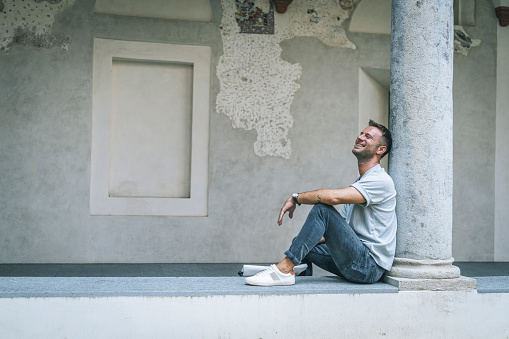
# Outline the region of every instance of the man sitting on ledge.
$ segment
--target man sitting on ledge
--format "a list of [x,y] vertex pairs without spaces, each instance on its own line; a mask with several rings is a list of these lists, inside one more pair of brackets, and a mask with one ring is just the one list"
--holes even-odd
[[[299,233],[286,253],[286,257],[279,263],[245,280],[247,284],[260,286],[293,285],[295,281],[294,266],[304,262],[308,264],[307,276],[312,274],[312,263],[330,272],[356,283],[373,283],[378,281],[386,270],[390,270],[394,259],[397,223],[395,211],[396,201],[396,193],[392,179],[380,165],[380,160],[391,150],[392,138],[388,128],[371,120],[368,125],[356,139],[352,153],[357,157],[359,177],[350,187],[339,189],[323,189],[302,193],[295,193],[287,199],[281,209],[277,223],[281,225],[286,211],[291,219],[297,205],[306,204],[314,205]],[[339,213],[332,205],[344,204]]]

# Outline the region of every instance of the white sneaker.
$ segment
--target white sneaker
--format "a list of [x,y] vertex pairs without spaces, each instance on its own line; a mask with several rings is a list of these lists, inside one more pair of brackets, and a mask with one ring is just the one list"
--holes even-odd
[[293,270],[289,273],[285,274],[280,271],[274,263],[267,269],[260,272],[253,276],[249,277],[245,279],[246,284],[260,286],[272,286],[291,285],[295,284],[295,275]]

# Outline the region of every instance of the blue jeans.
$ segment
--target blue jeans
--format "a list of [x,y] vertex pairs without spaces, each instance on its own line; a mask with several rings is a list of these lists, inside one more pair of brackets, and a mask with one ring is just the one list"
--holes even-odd
[[[285,255],[296,265],[303,263],[309,264],[305,275],[312,275],[312,263],[323,269],[356,283],[374,283],[380,279],[385,270],[379,266],[371,256],[368,249],[361,241],[345,220],[333,206],[322,204],[315,204],[302,228]],[[326,238],[324,244],[318,244],[322,237]]]

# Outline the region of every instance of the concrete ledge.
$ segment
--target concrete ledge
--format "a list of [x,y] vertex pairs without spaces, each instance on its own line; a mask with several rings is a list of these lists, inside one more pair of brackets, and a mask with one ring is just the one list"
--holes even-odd
[[106,297],[129,296],[201,296],[224,295],[291,295],[314,294],[356,294],[379,293],[397,293],[398,289],[392,286],[380,282],[368,285],[350,283],[338,277],[297,277],[296,284],[292,286],[260,287],[245,285],[244,278],[238,277],[86,277],[0,277],[0,298],[53,297]]
[[507,338],[509,334],[509,293],[478,293],[474,291],[410,291],[397,293],[380,293],[265,295],[214,295],[197,297],[187,296],[149,297],[145,296],[37,298],[0,298],[0,338],[30,339],[35,338],[72,338],[76,339],[143,338]]

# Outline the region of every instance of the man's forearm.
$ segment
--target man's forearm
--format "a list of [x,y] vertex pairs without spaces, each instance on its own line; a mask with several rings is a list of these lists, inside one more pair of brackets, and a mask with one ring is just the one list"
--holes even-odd
[[[301,193],[297,196],[297,203],[302,204],[314,204],[321,203],[330,205],[358,203],[364,203],[365,201],[364,197],[353,187],[350,187],[342,189],[323,189]],[[296,208],[296,203],[293,196],[290,196],[285,202],[281,208],[278,220],[278,225],[282,224],[284,215],[288,212],[291,219]]]
[[299,193],[298,199],[298,203],[305,204],[314,204],[321,203],[329,205],[334,205],[338,204],[332,195],[331,189],[321,189],[317,190]]
[[350,187],[342,189],[322,189],[300,193],[299,194],[297,199],[298,203],[305,204],[314,204],[321,203],[329,205],[345,204],[356,203],[364,203],[365,201],[364,197],[353,187]]

